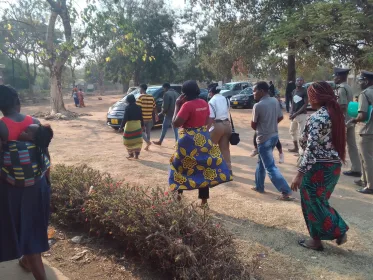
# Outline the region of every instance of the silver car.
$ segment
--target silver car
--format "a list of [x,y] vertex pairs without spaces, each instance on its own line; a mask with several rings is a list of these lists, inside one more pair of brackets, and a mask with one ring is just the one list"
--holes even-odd
[[230,82],[232,83],[227,83],[223,85],[221,90],[220,93],[220,94],[229,99],[233,96],[237,95],[238,94],[243,90],[249,87],[253,87],[253,85],[251,83],[247,82]]

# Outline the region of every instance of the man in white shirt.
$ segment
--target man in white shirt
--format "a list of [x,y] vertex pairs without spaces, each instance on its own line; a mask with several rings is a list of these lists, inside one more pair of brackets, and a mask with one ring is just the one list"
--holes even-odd
[[230,138],[232,133],[232,129],[231,124],[229,118],[229,102],[226,97],[219,94],[220,90],[215,86],[210,88],[209,95],[211,98],[209,102],[210,112],[210,123],[212,123],[210,130],[211,139],[213,143],[219,145],[222,155],[232,173],[231,157],[230,152]]

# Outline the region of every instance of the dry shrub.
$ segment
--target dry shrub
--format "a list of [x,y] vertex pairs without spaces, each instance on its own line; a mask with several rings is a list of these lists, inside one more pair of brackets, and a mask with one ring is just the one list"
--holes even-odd
[[[139,255],[145,260],[150,262],[157,269],[177,279],[250,279],[250,268],[241,262],[237,255],[232,236],[218,224],[204,211],[194,206],[180,202],[171,194],[159,188],[143,188],[126,184],[116,181],[107,174],[103,174],[84,165],[80,166],[74,166],[56,165],[52,171],[52,197],[53,217],[55,221],[63,225],[76,226],[83,226],[93,234],[101,236],[109,236]],[[93,191],[88,195],[90,186],[94,186]]]

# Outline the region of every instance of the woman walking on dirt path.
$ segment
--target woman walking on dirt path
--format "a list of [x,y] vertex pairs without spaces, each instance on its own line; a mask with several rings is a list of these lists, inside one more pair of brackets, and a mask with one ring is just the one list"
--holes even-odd
[[208,103],[202,99],[197,98],[200,92],[199,87],[195,81],[186,81],[182,87],[182,95],[177,99],[175,109],[173,120],[173,127],[180,128],[175,152],[170,161],[170,165],[169,182],[171,190],[176,191],[181,195],[184,190],[199,190],[199,197],[202,201],[202,205],[206,205],[209,198],[209,188],[233,180],[226,163],[223,159],[219,146],[212,143],[207,127],[210,113]]
[[37,130],[33,142],[17,141],[22,133],[30,126],[34,124],[40,125],[39,121],[30,116],[26,116],[19,113],[19,101],[17,92],[10,87],[0,86],[0,109],[4,116],[0,121],[0,141],[2,142],[0,187],[0,263],[19,258],[19,264],[26,270],[32,272],[36,280],[46,280],[46,275],[40,254],[49,250],[48,239],[48,230],[50,199],[50,186],[45,175],[49,168],[48,147],[53,135],[52,130],[40,126]]
[[76,87],[74,87],[72,92],[72,96],[74,100],[75,106],[75,107],[79,107],[79,103],[78,90]]
[[81,108],[86,107],[84,101],[84,91],[83,93],[82,89],[79,89],[78,95],[79,103],[79,107]]
[[130,94],[126,99],[128,105],[125,110],[123,120],[120,127],[119,132],[122,132],[124,127],[123,142],[128,152],[128,159],[138,159],[142,148],[143,142],[143,131],[144,123],[142,115],[142,111],[140,106],[136,104],[136,100],[134,95]]
[[320,251],[324,249],[321,240],[335,240],[339,246],[347,241],[347,235],[348,227],[345,222],[333,208],[329,204],[329,199],[339,179],[341,171],[341,161],[345,162],[346,148],[346,138],[344,118],[342,110],[336,100],[333,90],[329,84],[325,82],[316,82],[309,87],[308,92],[308,98],[313,109],[317,110],[307,121],[304,131],[300,140],[301,147],[304,151],[301,157],[298,173],[293,180],[291,187],[294,192],[300,189],[302,210],[306,224],[312,239],[299,241],[299,245],[309,249]]

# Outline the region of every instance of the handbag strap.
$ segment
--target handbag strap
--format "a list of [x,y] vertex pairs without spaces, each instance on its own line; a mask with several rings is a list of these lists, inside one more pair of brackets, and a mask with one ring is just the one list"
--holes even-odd
[[231,115],[229,103],[228,98],[226,98],[227,106],[228,106],[228,110],[230,118],[230,120],[232,128],[232,133],[236,132],[235,131],[233,120]]

